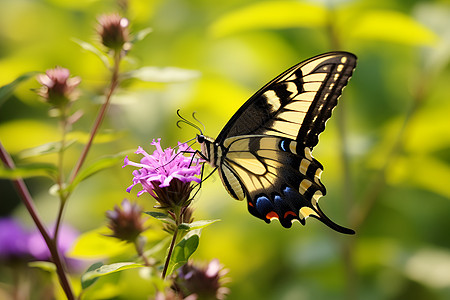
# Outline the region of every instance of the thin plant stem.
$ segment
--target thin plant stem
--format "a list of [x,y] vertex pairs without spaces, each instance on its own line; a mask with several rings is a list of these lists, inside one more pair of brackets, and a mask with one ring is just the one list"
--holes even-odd
[[161,277],[163,279],[165,279],[168,269],[168,268],[171,258],[176,242],[178,234],[178,228],[181,222],[181,214],[182,216],[181,210],[179,210],[174,212],[176,227],[174,231],[171,243],[168,252],[164,266]]
[[111,82],[108,90],[106,94],[106,99],[101,108],[99,112],[90,133],[89,139],[83,150],[77,163],[73,170],[70,178],[69,183],[73,182],[82,166],[92,145],[94,138],[105,116],[107,109],[108,108],[113,94],[118,85],[119,81],[119,66],[121,58],[121,54],[120,51],[115,51],[114,54],[114,65],[113,65]]
[[[62,288],[66,295],[67,299],[71,300],[75,299],[73,291],[65,269],[64,262],[60,254],[55,241],[50,236],[42,221],[34,204],[34,202],[25,183],[22,178],[17,178],[12,180],[15,187],[24,204],[48,247],[53,261],[56,267],[56,271]],[[14,162],[0,141],[0,157],[6,167],[10,169],[15,169]]]
[[138,236],[135,240],[134,242],[135,248],[139,256],[140,257],[141,257],[144,262],[144,265],[147,266],[151,266],[150,262],[145,254],[144,255],[143,248],[141,242],[140,236]]
[[[82,152],[82,153],[73,170],[68,184],[72,184],[82,166],[92,145],[95,136],[102,123],[105,116],[110,103],[111,98],[114,92],[118,85],[119,81],[119,66],[121,58],[120,50],[114,53],[114,64],[112,70],[112,74],[111,81],[108,91],[107,89],[106,99],[101,108],[97,116],[93,126],[90,133],[89,139]],[[68,199],[70,195],[70,192],[63,192],[63,185],[61,182],[60,189],[60,194],[61,200],[55,227],[55,240],[57,238],[65,207]],[[64,128],[64,132],[66,131],[67,121],[65,120]],[[61,160],[60,165],[60,173],[62,173],[62,162]],[[62,154],[61,153],[60,158],[62,161]]]
[[[346,107],[345,102],[339,104],[335,110],[336,112],[338,139],[340,142],[339,152],[342,165],[342,188],[343,186],[342,195],[343,199],[345,199],[348,210],[354,205],[352,174],[351,175],[350,160],[348,149],[348,139],[346,125]],[[346,285],[347,299],[352,300],[358,299],[358,278],[354,261],[354,247],[356,242],[355,237],[350,237],[342,246],[341,253],[345,269],[346,279]],[[328,17],[327,28],[330,44],[333,50],[341,50],[341,45],[334,23],[336,15],[332,7],[330,7],[328,11]]]
[[398,133],[391,149],[387,155],[385,162],[381,169],[377,173],[371,183],[367,188],[364,196],[360,204],[360,205],[354,207],[351,215],[354,229],[361,228],[375,204],[381,191],[386,183],[386,174],[393,163],[402,150],[403,146],[403,140],[406,134],[412,118],[418,110],[424,99],[427,82],[426,78],[429,78],[424,75],[422,79],[418,81],[419,83],[413,97],[413,102],[406,114],[402,125]]
[[58,155],[58,173],[57,184],[59,188],[59,194],[60,200],[57,218],[56,220],[53,238],[57,245],[59,229],[62,219],[66,201],[67,198],[64,191],[64,184],[65,180],[64,171],[64,156],[65,150],[67,129],[68,125],[67,116],[67,108],[63,107],[61,110],[60,123],[62,132],[61,143]]
[[178,233],[178,224],[173,234],[173,236],[169,249],[165,263],[162,274],[161,278],[164,279],[165,279],[168,270],[169,262],[170,262],[173,251],[176,241]]

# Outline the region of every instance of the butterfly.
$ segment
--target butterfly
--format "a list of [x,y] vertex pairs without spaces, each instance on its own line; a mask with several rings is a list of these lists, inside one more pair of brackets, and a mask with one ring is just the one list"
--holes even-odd
[[353,230],[341,226],[333,222],[323,213],[318,204],[319,198],[326,194],[326,189],[320,180],[323,167],[311,154],[312,150],[318,143],[318,136],[325,128],[325,123],[331,116],[333,110],[356,65],[356,55],[346,52],[329,52],[308,59],[290,68],[268,83],[257,92],[238,109],[215,139],[206,136],[201,132],[195,137],[201,148],[201,157],[218,171],[223,184],[230,195],[237,200],[246,199],[249,212],[254,216],[268,223],[277,218],[283,227],[290,228],[294,220],[304,225],[307,217],[314,217],[336,231],[347,234],[354,234]]

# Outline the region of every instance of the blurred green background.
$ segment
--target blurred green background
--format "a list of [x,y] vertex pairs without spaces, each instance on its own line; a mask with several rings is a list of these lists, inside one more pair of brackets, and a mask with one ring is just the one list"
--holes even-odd
[[[306,228],[296,224],[288,231],[273,221],[269,226],[248,214],[245,203],[232,200],[222,186],[217,174],[206,181],[194,204],[196,219],[222,219],[203,231],[199,249],[192,258],[200,261],[218,258],[229,271],[231,299],[450,299],[450,67],[450,5],[448,1],[401,1],[381,0],[291,1],[129,0],[110,1],[82,0],[1,0],[0,5],[0,87],[31,70],[42,72],[57,65],[70,69],[71,73],[82,78],[82,96],[73,109],[82,109],[85,115],[74,127],[71,136],[79,142],[68,150],[65,163],[68,173],[79,155],[109,79],[109,72],[98,58],[75,43],[74,39],[94,42],[97,15],[119,11],[130,20],[132,33],[150,26],[154,30],[148,37],[134,46],[122,66],[123,71],[149,66],[170,66],[199,71],[199,78],[169,84],[127,80],[122,83],[87,161],[141,146],[151,153],[151,139],[161,137],[163,146],[168,147],[191,138],[197,133],[187,126],[176,128],[176,109],[188,117],[194,110],[206,127],[206,134],[214,137],[243,102],[268,81],[289,67],[309,57],[331,50],[346,50],[358,55],[358,66],[313,154],[324,165],[323,182],[327,188],[327,196],[321,199],[321,207],[331,219],[342,225],[356,229],[356,236],[340,235],[313,219],[308,219]],[[19,165],[34,162],[55,162],[56,155],[48,155],[37,158],[24,158],[19,154],[25,149],[58,140],[60,135],[56,120],[48,117],[47,108],[30,89],[38,88],[38,83],[32,78],[18,87],[11,98],[0,106],[0,140]],[[84,181],[71,197],[64,220],[84,233],[105,224],[104,212],[126,197],[136,201],[135,193],[128,194],[125,190],[131,183],[131,168],[122,169],[120,164]],[[52,224],[58,207],[58,200],[48,194],[51,180],[37,177],[26,180],[46,223]],[[32,228],[32,222],[9,181],[1,180],[1,216],[13,215]],[[139,271],[129,270],[121,273],[121,299],[145,299],[146,280],[136,280]],[[146,194],[136,200],[147,209],[151,209],[155,202]]]

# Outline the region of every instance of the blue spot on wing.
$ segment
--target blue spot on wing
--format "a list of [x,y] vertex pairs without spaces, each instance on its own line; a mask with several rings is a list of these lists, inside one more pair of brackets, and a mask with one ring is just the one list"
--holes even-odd
[[287,151],[289,144],[286,140],[282,140],[280,143],[280,147],[283,151],[287,152],[288,150]]

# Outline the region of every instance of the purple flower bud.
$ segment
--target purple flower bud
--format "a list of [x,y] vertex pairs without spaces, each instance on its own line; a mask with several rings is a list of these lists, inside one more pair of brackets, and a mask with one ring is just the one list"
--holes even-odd
[[157,141],[153,140],[152,144],[157,148],[151,155],[139,147],[136,153],[144,156],[139,163],[132,162],[126,156],[123,167],[130,165],[141,169],[133,171],[133,184],[127,188],[128,193],[137,184],[141,184],[143,188],[137,195],[139,196],[146,192],[155,198],[160,204],[159,208],[170,209],[177,207],[184,207],[189,205],[190,197],[190,193],[192,190],[191,182],[195,182],[199,183],[201,179],[197,177],[201,172],[201,159],[193,158],[192,154],[186,157],[183,153],[191,153],[195,152],[186,144],[178,143],[178,151],[168,148],[163,150],[160,144],[160,139]]
[[142,218],[142,210],[140,206],[134,203],[130,203],[128,199],[124,199],[120,208],[117,204],[113,210],[107,211],[106,215],[109,221],[108,226],[113,232],[110,236],[117,238],[124,241],[133,243],[140,234],[147,229],[144,225],[146,218]]
[[213,259],[206,267],[199,267],[189,262],[180,268],[177,272],[172,289],[184,297],[191,295],[197,295],[199,299],[224,299],[229,292],[228,288],[222,286],[226,279],[224,277],[228,271],[224,269],[217,259]]
[[53,69],[46,70],[46,74],[39,74],[37,77],[38,82],[43,86],[38,90],[38,94],[44,98],[46,102],[57,108],[64,108],[69,103],[77,99],[79,95],[76,88],[81,81],[80,77],[74,77],[70,78],[70,70],[58,66]]
[[97,30],[99,36],[103,45],[110,49],[118,51],[122,50],[129,50],[129,31],[128,29],[129,23],[128,19],[122,17],[118,14],[112,14],[110,15],[101,15],[98,19],[99,24]]

